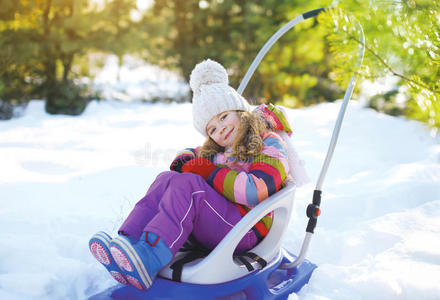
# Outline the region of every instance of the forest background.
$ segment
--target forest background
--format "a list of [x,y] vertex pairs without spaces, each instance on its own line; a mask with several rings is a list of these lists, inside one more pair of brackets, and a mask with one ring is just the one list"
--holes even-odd
[[[325,101],[333,101],[342,97],[351,75],[356,72],[359,78],[357,88],[364,80],[376,85],[388,78],[395,78],[388,90],[368,98],[368,106],[391,115],[402,115],[425,122],[436,135],[440,127],[440,0],[355,0],[333,1],[311,0],[262,0],[256,1],[230,0],[0,0],[0,109],[0,120],[14,117],[14,107],[23,106],[31,99],[44,99],[47,113],[80,115],[92,99],[100,99],[99,91],[94,89],[91,83],[96,70],[104,65],[95,54],[115,54],[121,66],[127,54],[178,73],[186,82],[195,64],[208,57],[221,62],[228,70],[231,85],[237,87],[257,53],[274,32],[293,18],[310,10],[322,7],[332,7],[317,18],[303,22],[282,37],[265,57],[244,94],[252,103],[272,102],[290,107],[302,107]],[[365,35],[365,59],[361,70],[356,67],[361,41],[357,21],[362,25]],[[190,94],[183,99],[159,99],[169,101],[190,101]],[[158,99],[143,99],[148,102]]]

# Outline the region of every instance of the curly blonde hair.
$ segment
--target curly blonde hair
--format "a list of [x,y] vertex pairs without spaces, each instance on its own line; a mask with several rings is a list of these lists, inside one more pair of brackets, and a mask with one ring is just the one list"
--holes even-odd
[[[267,124],[260,114],[243,111],[237,111],[240,121],[240,127],[237,134],[237,138],[233,144],[231,156],[235,158],[234,161],[240,161],[247,162],[252,158],[254,158],[261,153],[263,146],[263,141],[260,134],[270,129]],[[212,160],[217,153],[225,151],[225,148],[220,146],[212,139],[209,137],[199,150],[198,155],[199,156]]]

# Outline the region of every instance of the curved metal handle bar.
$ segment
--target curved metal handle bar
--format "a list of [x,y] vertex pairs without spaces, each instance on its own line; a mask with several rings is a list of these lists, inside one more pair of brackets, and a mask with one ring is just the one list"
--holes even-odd
[[[332,135],[327,154],[318,180],[315,189],[321,191],[322,186],[334,151],[339,134],[342,123],[348,103],[352,95],[356,82],[356,74],[352,75],[352,76],[345,93],[343,101],[341,105]],[[361,36],[361,42],[359,46],[360,52],[358,58],[358,68],[360,68],[362,64],[365,50],[365,40],[362,25],[357,21],[356,25]]]
[[[309,18],[315,17],[327,8],[320,8],[305,13],[293,19],[282,27],[270,38],[259,52],[249,68],[238,88],[238,93],[242,94],[248,83],[262,59],[279,38],[299,23]],[[322,167],[316,186],[315,190],[321,191],[322,186],[331,160],[332,158],[343,120],[348,103],[352,95],[356,81],[356,73],[351,78],[345,93],[344,97],[335,125],[325,160]],[[300,253],[296,259],[291,263],[281,265],[281,268],[292,268],[298,266],[304,259],[311,240],[312,232],[306,232]],[[358,68],[361,68],[365,50],[365,40],[362,25],[357,21],[357,27],[361,37],[361,42],[359,46],[360,52],[358,58]]]

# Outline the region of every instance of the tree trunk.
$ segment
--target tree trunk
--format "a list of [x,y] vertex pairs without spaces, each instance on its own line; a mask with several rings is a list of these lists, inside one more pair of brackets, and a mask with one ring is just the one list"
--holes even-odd
[[118,63],[117,78],[117,82],[120,82],[121,78],[120,73],[121,73],[121,69],[123,64],[123,57],[122,55],[118,55]]
[[68,79],[68,76],[70,72],[72,65],[74,57],[74,53],[70,53],[66,55],[66,56],[63,60],[63,82],[66,83]]
[[[42,59],[44,66],[45,83],[43,84],[45,88],[50,90],[55,87],[56,79],[56,61],[54,55],[52,54],[51,47],[48,41],[43,41],[43,59]],[[45,8],[43,14],[43,25],[44,39],[48,38],[50,31],[50,23],[49,16],[51,9],[52,4],[52,0],[48,0]]]

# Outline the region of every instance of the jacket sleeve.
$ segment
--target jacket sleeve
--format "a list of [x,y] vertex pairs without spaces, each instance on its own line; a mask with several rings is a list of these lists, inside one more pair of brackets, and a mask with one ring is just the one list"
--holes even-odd
[[249,172],[241,172],[225,167],[217,167],[210,175],[207,180],[211,186],[229,200],[236,203],[250,207],[254,207],[260,202],[281,189],[289,171],[287,156],[287,148],[281,137],[277,133],[269,132],[263,136],[263,148],[262,153],[253,160],[250,164]]
[[178,153],[172,162],[170,166],[170,170],[174,171],[181,172],[181,169],[184,163],[196,157],[199,149],[199,147],[197,148],[187,148],[179,152]]

